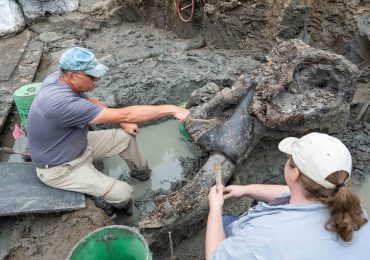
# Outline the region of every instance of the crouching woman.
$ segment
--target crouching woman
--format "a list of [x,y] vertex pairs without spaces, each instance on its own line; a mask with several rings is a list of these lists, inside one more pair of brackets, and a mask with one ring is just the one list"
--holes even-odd
[[[352,159],[349,151],[341,141],[328,135],[319,133],[311,133],[299,139],[291,137],[282,140],[279,145],[280,150],[289,155],[284,170],[284,175],[287,185],[263,185],[255,184],[242,186],[234,185],[218,188],[212,187],[209,193],[209,204],[210,210],[208,218],[206,236],[206,259],[303,259],[370,259],[370,227],[366,213],[361,207],[359,199],[347,186],[352,166]],[[250,196],[260,201],[257,205],[241,216],[222,216],[222,210],[224,199],[238,198],[244,196]]]

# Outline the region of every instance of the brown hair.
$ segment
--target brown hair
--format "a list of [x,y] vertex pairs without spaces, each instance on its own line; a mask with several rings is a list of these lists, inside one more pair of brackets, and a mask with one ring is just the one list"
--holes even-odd
[[[360,201],[356,194],[351,190],[345,186],[340,188],[330,189],[324,187],[310,179],[301,172],[299,170],[300,176],[300,181],[306,192],[306,198],[316,200],[328,206],[330,213],[330,219],[326,222],[325,227],[328,231],[335,232],[344,242],[350,242],[353,237],[353,232],[359,230],[367,221],[363,215],[363,212],[361,208]],[[348,179],[349,175],[346,171],[338,171],[329,175],[326,180],[335,185],[344,183]],[[290,157],[290,162],[293,167],[297,168]]]

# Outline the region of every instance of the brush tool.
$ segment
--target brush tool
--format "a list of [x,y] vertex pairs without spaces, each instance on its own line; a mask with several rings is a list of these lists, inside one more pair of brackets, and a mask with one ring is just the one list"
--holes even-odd
[[0,152],[3,152],[7,154],[17,154],[25,156],[30,156],[30,154],[28,153],[15,151],[11,148],[7,147],[0,147]]
[[223,122],[220,120],[216,118],[207,119],[191,118],[190,117],[190,121],[197,122],[206,123],[213,126],[218,126],[222,124]]
[[221,172],[222,174],[222,169],[221,164],[216,164],[214,168],[216,183],[216,187],[218,191],[219,189],[222,184],[222,177]]
[[176,260],[176,258],[174,254],[173,245],[172,235],[171,232],[168,232],[170,245],[170,250],[171,256],[170,260]]

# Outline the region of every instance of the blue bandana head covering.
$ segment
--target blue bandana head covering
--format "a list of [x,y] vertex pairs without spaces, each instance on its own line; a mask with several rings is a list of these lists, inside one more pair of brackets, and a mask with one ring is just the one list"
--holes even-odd
[[96,77],[100,77],[104,75],[108,71],[108,67],[98,62],[95,56],[91,50],[86,48],[78,47],[73,47],[64,52],[61,56],[59,62],[60,67],[66,70],[75,71],[82,71],[91,76]]

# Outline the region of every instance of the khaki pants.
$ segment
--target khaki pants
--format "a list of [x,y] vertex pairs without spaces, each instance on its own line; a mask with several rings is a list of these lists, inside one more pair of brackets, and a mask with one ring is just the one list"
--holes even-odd
[[47,169],[36,168],[37,175],[41,181],[47,185],[57,188],[84,193],[94,196],[101,197],[108,202],[119,208],[127,205],[133,197],[133,188],[125,182],[117,180],[102,173],[93,166],[93,161],[97,161],[107,157],[111,157],[119,154],[127,163],[133,176],[138,173],[143,180],[145,172],[145,178],[149,178],[149,172],[147,167],[147,163],[135,138],[120,129],[113,129],[109,130],[93,131],[88,132],[88,144],[84,153],[76,159],[54,167]]

